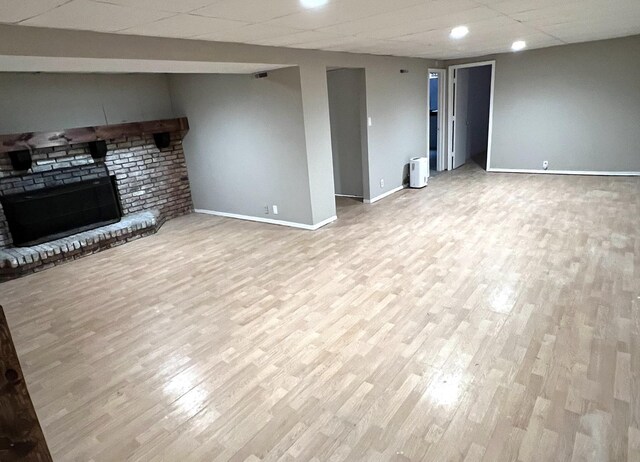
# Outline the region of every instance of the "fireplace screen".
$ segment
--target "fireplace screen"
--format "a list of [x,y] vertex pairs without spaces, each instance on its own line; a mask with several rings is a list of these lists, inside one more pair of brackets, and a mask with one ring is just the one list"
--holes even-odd
[[60,238],[119,221],[121,213],[116,191],[111,177],[106,176],[101,178],[84,181],[0,197],[1,202],[15,246],[30,246]]

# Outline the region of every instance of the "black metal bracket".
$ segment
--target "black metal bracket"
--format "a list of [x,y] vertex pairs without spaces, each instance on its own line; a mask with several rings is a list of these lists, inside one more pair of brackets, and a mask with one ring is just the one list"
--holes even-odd
[[9,152],[10,161],[14,170],[19,171],[25,171],[30,169],[32,165],[32,161],[31,152],[28,150],[23,150],[19,151],[15,151]]
[[105,158],[107,154],[107,146],[105,140],[99,140],[93,141],[88,143],[91,155],[94,160],[101,160]]
[[171,140],[169,132],[163,132],[159,133],[156,133],[153,135],[155,144],[158,149],[162,149],[167,148],[170,144]]

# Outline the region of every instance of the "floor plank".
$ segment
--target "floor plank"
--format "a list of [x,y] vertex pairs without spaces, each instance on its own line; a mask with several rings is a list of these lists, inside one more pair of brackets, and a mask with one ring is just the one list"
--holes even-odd
[[0,292],[32,398],[55,460],[102,461],[120,460],[355,461],[635,460],[640,452],[640,178],[489,174],[471,165],[433,178],[425,190],[405,190],[371,206],[340,198],[337,222],[314,232],[194,214],[167,223],[159,234],[0,286]]

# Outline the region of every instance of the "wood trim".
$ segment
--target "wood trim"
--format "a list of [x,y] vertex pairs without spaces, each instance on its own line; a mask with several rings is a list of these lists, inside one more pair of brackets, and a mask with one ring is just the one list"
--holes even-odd
[[88,127],[73,128],[60,131],[44,132],[29,132],[17,134],[0,135],[0,153],[7,153],[12,151],[29,150],[51,147],[64,146],[101,140],[108,140],[120,138],[127,136],[142,135],[166,132],[173,132],[178,131],[185,132],[189,130],[189,123],[186,117],[181,118],[138,122]]
[[52,459],[34,408],[28,392],[22,371],[3,310],[0,305],[0,460],[14,461],[29,461],[48,462]]

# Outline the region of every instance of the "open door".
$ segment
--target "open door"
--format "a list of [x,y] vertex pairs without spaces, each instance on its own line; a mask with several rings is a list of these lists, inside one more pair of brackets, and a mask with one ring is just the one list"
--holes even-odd
[[452,66],[449,70],[450,75],[449,96],[449,138],[448,161],[449,169],[455,169],[463,165],[472,159],[485,169],[489,168],[493,103],[493,89],[495,61]]
[[454,69],[454,76],[455,94],[453,111],[452,146],[452,169],[456,169],[465,164],[469,156],[469,74],[467,69]]
[[428,89],[429,99],[429,119],[428,138],[430,165],[430,172],[435,173],[447,170],[446,133],[446,69],[429,69],[429,84]]

